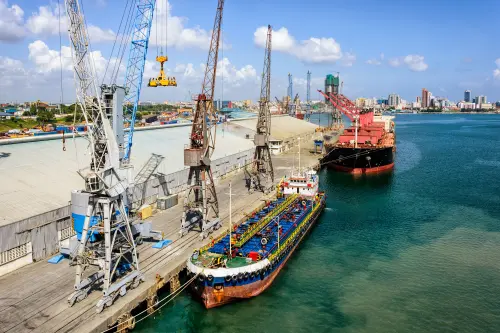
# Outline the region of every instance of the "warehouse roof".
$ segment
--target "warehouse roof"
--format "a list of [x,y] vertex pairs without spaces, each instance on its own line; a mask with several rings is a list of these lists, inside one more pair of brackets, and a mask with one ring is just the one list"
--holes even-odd
[[[11,223],[58,208],[68,204],[72,190],[82,188],[83,181],[76,171],[89,164],[88,141],[84,138],[66,138],[66,148],[64,152],[62,140],[39,141],[0,146],[0,226]],[[183,150],[188,141],[190,126],[140,131],[135,132],[131,160],[136,174],[154,152],[165,157],[157,171],[166,174],[183,169]],[[216,147],[212,160],[255,147],[252,140],[257,118],[231,122],[240,126],[217,126]],[[283,139],[313,131],[317,126],[313,124],[287,116],[272,117],[271,137]]]
[[[62,140],[41,141],[0,146],[0,226],[11,223],[67,205],[70,199],[71,190],[82,188],[83,181],[76,171],[89,164],[89,157],[87,149],[88,141],[84,138],[66,139],[64,152]],[[132,149],[132,162],[136,174],[153,153],[163,155],[165,159],[157,170],[163,173],[169,173],[183,169],[183,148],[188,142],[188,137],[191,127],[187,126],[135,132],[134,145]],[[216,149],[211,160],[252,148],[254,143],[227,131],[222,136],[222,129],[218,128]]]

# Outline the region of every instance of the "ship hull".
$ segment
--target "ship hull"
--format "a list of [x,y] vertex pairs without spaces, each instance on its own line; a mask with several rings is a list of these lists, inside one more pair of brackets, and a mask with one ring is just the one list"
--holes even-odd
[[327,155],[322,160],[322,165],[326,166],[335,170],[355,174],[377,173],[390,170],[394,167],[395,153],[395,147],[371,148],[361,148],[339,147],[334,146],[330,147],[327,147]]
[[283,256],[265,270],[264,274],[256,274],[254,277],[250,276],[247,280],[235,281],[220,281],[215,280],[211,282],[205,280],[201,281],[197,279],[192,283],[191,288],[195,295],[199,297],[207,309],[220,306],[237,301],[257,296],[267,289],[272,283],[293,253],[312,228],[316,222],[324,208],[325,204],[325,197],[318,203],[320,206],[310,218],[304,231],[295,243],[288,250],[283,253]]

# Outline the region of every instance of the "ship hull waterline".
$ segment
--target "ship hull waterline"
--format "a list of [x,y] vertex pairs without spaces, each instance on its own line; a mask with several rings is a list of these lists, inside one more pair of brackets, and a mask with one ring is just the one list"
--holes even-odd
[[394,166],[395,156],[395,147],[373,148],[343,148],[333,147],[328,151],[326,156],[322,159],[321,163],[322,165],[337,171],[358,175],[384,172],[392,170]]
[[216,289],[214,286],[202,285],[196,280],[192,283],[191,288],[193,292],[202,302],[207,309],[209,309],[242,300],[257,296],[267,289],[278,275],[281,270],[286,264],[288,260],[293,254],[305,237],[316,223],[325,206],[325,200],[322,200],[318,211],[311,217],[311,221],[306,230],[281,261],[276,267],[272,269],[271,273],[267,274],[262,278],[250,283],[243,285],[224,286],[220,289]]

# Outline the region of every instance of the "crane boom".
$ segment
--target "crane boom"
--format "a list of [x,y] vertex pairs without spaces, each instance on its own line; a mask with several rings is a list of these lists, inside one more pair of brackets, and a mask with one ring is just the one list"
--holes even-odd
[[218,0],[217,7],[202,87],[201,92],[196,98],[196,106],[190,138],[189,147],[184,150],[184,164],[189,167],[188,188],[185,200],[180,233],[182,237],[197,224],[200,228],[202,239],[214,230],[218,229],[221,225],[218,202],[210,164],[210,159],[215,148],[216,130],[216,116],[213,103],[218,56],[224,0]]
[[274,174],[269,146],[269,138],[271,130],[271,115],[269,107],[270,97],[271,69],[272,34],[272,26],[268,25],[267,37],[263,70],[261,84],[261,89],[259,103],[259,110],[256,128],[256,133],[254,138],[255,150],[253,162],[253,168],[249,185],[251,191],[258,189],[264,192],[268,190],[269,186],[274,182]]
[[[80,6],[78,0],[66,0],[66,9],[70,24],[69,32],[70,44],[74,46],[71,49],[73,62],[74,76],[76,83],[76,96],[77,102],[82,111],[87,124],[95,124],[88,132],[88,137],[90,144],[91,158],[90,171],[97,172],[104,168],[105,156],[108,152],[109,146],[109,140],[111,128],[108,121],[108,126],[103,126],[107,120],[103,112],[96,82],[94,64],[91,58],[88,47],[89,42],[88,35],[80,10]],[[100,126],[94,126],[98,124],[103,124]],[[103,188],[99,185],[99,189]]]
[[134,130],[137,110],[141,92],[144,69],[147,54],[152,23],[156,0],[138,0],[136,6],[135,16],[133,24],[133,30],[132,34],[128,62],[126,71],[125,82],[126,93],[124,104],[125,105],[124,112],[125,121],[129,122],[129,132],[126,138],[126,142],[125,153],[123,158],[124,162],[129,163],[133,141]]

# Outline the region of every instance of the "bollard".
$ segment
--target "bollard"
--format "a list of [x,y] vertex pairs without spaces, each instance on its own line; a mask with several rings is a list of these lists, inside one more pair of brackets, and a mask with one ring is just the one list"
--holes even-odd
[[172,293],[177,291],[180,287],[180,283],[178,274],[177,274],[173,276],[170,281],[170,292]]
[[117,332],[124,333],[128,332],[129,330],[133,330],[135,327],[136,322],[134,317],[130,314],[132,313],[125,313],[118,318],[118,321]]

